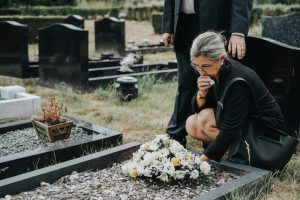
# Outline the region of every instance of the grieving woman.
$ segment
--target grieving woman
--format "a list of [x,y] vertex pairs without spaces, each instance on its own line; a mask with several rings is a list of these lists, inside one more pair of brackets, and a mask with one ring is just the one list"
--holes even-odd
[[[258,123],[262,123],[280,130],[285,130],[285,123],[279,106],[262,81],[254,71],[238,62],[230,59],[225,50],[224,39],[219,33],[211,32],[206,32],[199,35],[193,42],[190,52],[192,66],[199,75],[197,81],[198,91],[192,99],[192,103],[195,114],[190,116],[186,122],[186,130],[191,137],[204,143],[206,148],[200,159],[206,161],[212,160],[219,161],[222,157],[227,149],[232,147],[240,142],[243,146],[247,145],[240,138],[242,129],[247,121],[253,120]],[[238,77],[245,81],[237,81],[229,86],[223,102],[219,102],[224,90],[231,80]],[[247,163],[247,158],[240,157],[238,162]],[[216,116],[218,106],[221,110],[219,117]],[[245,51],[244,46],[238,46],[237,48]]]

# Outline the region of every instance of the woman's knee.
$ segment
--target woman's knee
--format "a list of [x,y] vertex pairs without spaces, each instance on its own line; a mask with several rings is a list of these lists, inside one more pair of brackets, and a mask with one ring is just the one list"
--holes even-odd
[[216,125],[214,113],[212,108],[211,110],[209,107],[209,109],[205,109],[201,111],[198,115],[197,122],[202,128],[203,126],[203,129],[210,127],[215,127]]
[[196,114],[189,116],[186,121],[185,127],[188,134],[189,135],[193,137],[196,133],[197,127],[197,114]]

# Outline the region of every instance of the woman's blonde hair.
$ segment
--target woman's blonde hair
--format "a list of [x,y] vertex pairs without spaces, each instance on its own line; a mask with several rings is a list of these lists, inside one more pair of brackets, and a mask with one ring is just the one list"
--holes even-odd
[[222,55],[227,56],[227,54],[225,48],[225,43],[226,41],[224,37],[219,33],[211,31],[208,31],[198,35],[194,40],[191,48],[190,53],[191,58],[195,57],[204,56],[208,58],[208,59],[215,60],[219,59]]

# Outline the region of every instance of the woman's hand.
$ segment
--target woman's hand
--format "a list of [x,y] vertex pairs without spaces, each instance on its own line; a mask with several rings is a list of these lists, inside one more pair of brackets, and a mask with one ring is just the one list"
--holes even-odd
[[210,87],[214,84],[214,80],[212,79],[208,76],[199,76],[197,80],[197,85],[200,92],[200,96],[202,97],[206,97],[207,94]]
[[202,161],[206,161],[207,163],[210,159],[206,156],[203,154],[200,156],[200,160]]

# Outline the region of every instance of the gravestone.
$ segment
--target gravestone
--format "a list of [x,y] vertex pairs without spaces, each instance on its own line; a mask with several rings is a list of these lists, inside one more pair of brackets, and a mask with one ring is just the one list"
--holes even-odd
[[53,24],[53,25],[39,30],[39,52],[40,70],[39,68],[40,76],[40,82],[44,85],[52,87],[56,87],[55,83],[56,84],[61,85],[62,83],[72,86],[76,89],[82,89],[87,81],[88,77],[88,31],[79,28],[69,24]]
[[28,64],[28,30],[27,26],[14,21],[5,21],[0,23],[0,75],[22,78],[26,75],[26,68]]
[[274,97],[278,102],[284,114],[289,132],[293,134],[299,133],[300,108],[299,104],[300,100],[300,48],[293,47],[276,41],[271,39],[250,37],[246,37],[246,42],[247,50],[246,55],[241,62],[252,69],[258,74]]
[[63,23],[70,24],[71,24],[82,29],[84,29],[84,18],[79,15],[75,15],[77,14],[73,15],[72,15],[68,17],[64,20],[63,19]]
[[262,36],[265,37],[270,38],[289,45],[300,48],[300,12],[297,12],[286,15],[270,17],[265,17],[263,24]]
[[111,17],[109,18],[105,18],[100,20],[96,20],[95,23],[95,43],[96,51],[100,53],[112,53],[117,56],[124,55],[125,51],[125,21]]

